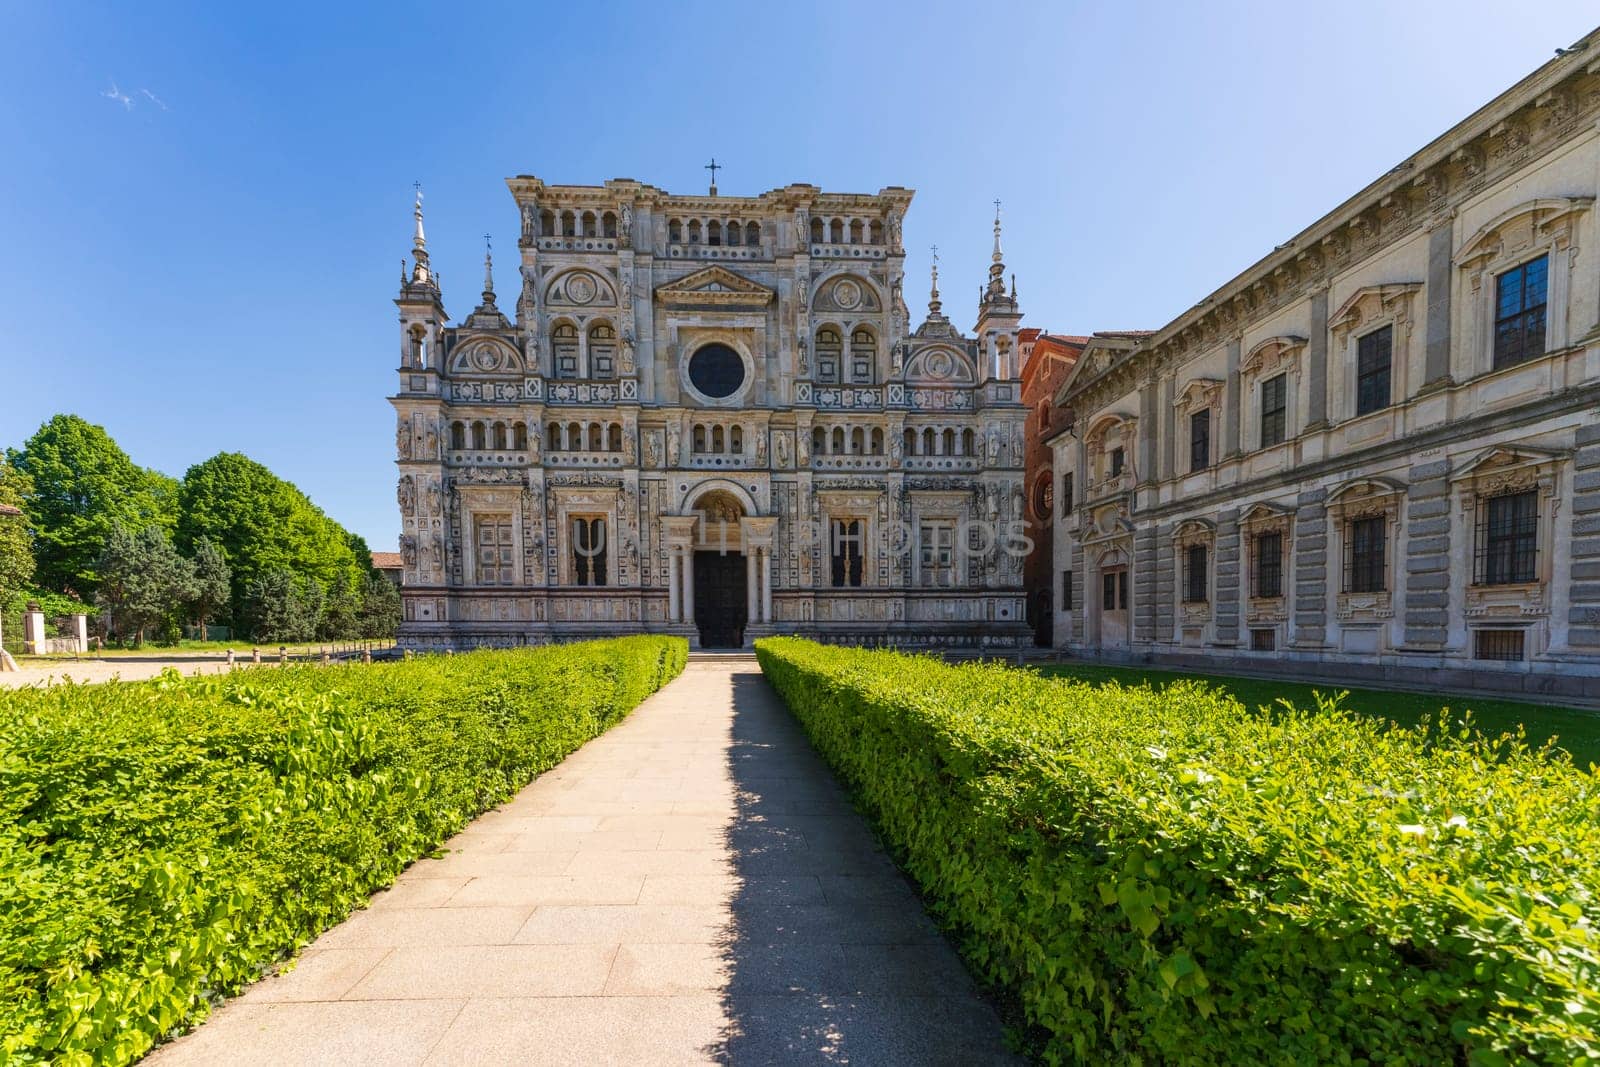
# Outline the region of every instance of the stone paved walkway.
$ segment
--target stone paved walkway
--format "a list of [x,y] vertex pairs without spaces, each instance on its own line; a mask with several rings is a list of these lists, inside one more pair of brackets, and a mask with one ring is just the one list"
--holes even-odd
[[749,657],[695,657],[685,673],[627,719],[450,841],[447,857],[416,863],[360,913],[308,946],[295,970],[255,985],[194,1032],[151,1057],[160,1067],[222,1063],[548,1063],[581,1064],[761,1063],[972,1064],[1006,1061],[999,1024],[902,879]]

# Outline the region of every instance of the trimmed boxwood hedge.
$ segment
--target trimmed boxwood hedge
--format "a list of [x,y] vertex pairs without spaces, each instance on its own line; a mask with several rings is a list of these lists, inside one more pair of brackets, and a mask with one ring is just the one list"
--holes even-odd
[[215,999],[235,992],[388,884],[404,867],[611,725],[684,668],[688,647],[680,638],[632,637],[584,644],[430,657],[389,664],[244,670],[221,676],[181,679],[174,671],[155,682],[0,691],[0,1062],[123,1063],[136,1059],[164,1036],[202,1019]]
[[756,644],[761,666],[831,766],[853,790],[976,972],[1021,1007],[1032,1046],[1049,1061],[1176,1063],[1572,1063],[1600,1058],[1600,903],[1600,780],[1553,751],[1531,752],[1519,738],[1486,739],[1459,725],[1404,729],[1324,706],[1256,712],[1196,683],[1155,689],[1087,685],[997,666],[965,665],[774,638]]

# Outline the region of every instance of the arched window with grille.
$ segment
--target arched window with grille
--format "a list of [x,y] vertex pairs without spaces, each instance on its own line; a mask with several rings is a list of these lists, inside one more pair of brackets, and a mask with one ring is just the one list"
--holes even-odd
[[615,329],[607,322],[601,321],[593,324],[590,328],[588,338],[588,352],[591,378],[608,379],[615,377],[615,369],[617,347]]
[[729,450],[734,454],[742,455],[744,450],[743,445],[742,428],[736,425],[730,429],[729,436]]
[[564,322],[555,326],[551,334],[555,377],[560,378],[577,378],[579,373],[579,334],[576,326],[571,323]]
[[668,239],[670,243],[680,243],[683,238],[683,230],[681,220],[674,218],[669,221],[668,228]]
[[840,365],[842,353],[842,342],[840,334],[832,328],[825,327],[817,331],[815,339],[815,349],[817,364],[817,380],[822,383],[838,383],[840,379]]
[[472,425],[472,445],[473,449],[481,451],[487,449],[487,432],[485,424],[480,421],[475,421]]
[[692,451],[696,453],[704,453],[707,449],[707,435],[705,426],[697,424],[693,427],[692,440]]
[[742,229],[740,223],[736,220],[730,220],[726,226],[727,245],[741,245]]
[[884,452],[884,434],[882,428],[872,428],[870,435],[870,450],[872,455],[882,455]]
[[551,451],[562,451],[561,429],[559,424],[551,423],[547,428],[547,448]]
[[455,450],[464,450],[466,447],[466,431],[464,423],[460,421],[456,421],[451,424],[451,447]]
[[872,331],[864,327],[859,327],[852,331],[850,351],[851,358],[850,381],[857,384],[871,384],[875,378],[876,338]]
[[826,431],[821,426],[812,428],[812,450],[814,454],[821,455],[826,454]]
[[620,452],[623,448],[623,429],[621,425],[613,422],[609,427],[607,439],[607,447],[610,452]]
[[908,428],[903,431],[903,447],[904,453],[908,456],[917,454],[917,435],[915,430]]
[[607,211],[602,217],[602,232],[604,237],[609,238],[617,238],[617,217],[613,212]]
[[520,451],[526,451],[528,447],[528,433],[526,425],[521,422],[513,424],[513,438],[512,445],[515,450]]
[[751,246],[759,245],[760,241],[760,228],[757,222],[752,221],[746,224],[745,231],[745,244]]
[[810,239],[812,243],[817,244],[825,243],[826,239],[825,224],[820,218],[812,218],[810,222]]
[[492,433],[493,449],[503,451],[508,447],[506,423],[501,422],[494,422]]

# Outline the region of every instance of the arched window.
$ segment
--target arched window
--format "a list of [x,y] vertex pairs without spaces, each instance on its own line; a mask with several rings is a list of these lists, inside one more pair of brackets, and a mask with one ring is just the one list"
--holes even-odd
[[409,351],[410,367],[420,369],[425,366],[425,355],[424,330],[421,325],[415,325],[410,330]]
[[752,221],[746,224],[745,231],[745,244],[752,246],[760,245],[760,228],[757,222]]
[[579,335],[576,326],[570,323],[563,322],[555,326],[551,334],[555,376],[559,378],[574,378],[578,376]]
[[582,451],[585,446],[583,426],[575,422],[567,424],[566,441],[566,447],[573,451]]
[[836,330],[825,327],[818,330],[815,339],[815,350],[817,362],[817,378],[820,383],[837,383],[840,379],[840,363],[842,352],[842,344],[840,335]]
[[602,424],[593,423],[588,426],[588,450],[595,452],[601,451],[605,448]]
[[487,436],[485,424],[481,421],[477,421],[472,424],[472,435],[473,449],[481,451],[487,449]]
[[864,242],[864,225],[862,219],[853,219],[850,223],[850,243],[859,244]]
[[865,430],[861,427],[855,427],[850,433],[850,454],[855,455],[860,455],[865,453]]
[[556,216],[553,211],[547,209],[540,211],[540,235],[545,236],[557,236]]
[[693,427],[692,438],[692,451],[696,453],[705,453],[707,444],[706,427],[702,425],[697,424]]
[[507,428],[504,422],[494,422],[492,432],[493,449],[503,451],[508,447],[507,436]]
[[935,454],[935,431],[931,428],[924,428],[922,432],[922,449],[920,454],[927,456],[931,456]]
[[845,240],[845,225],[842,219],[836,218],[831,220],[829,232],[829,242],[835,244],[842,244]]
[[853,330],[851,337],[851,382],[859,384],[874,382],[874,375],[876,351],[876,339],[872,331],[864,327]]
[[722,228],[721,223],[717,220],[710,220],[707,225],[706,234],[706,244],[713,246],[720,246],[722,243]]
[[608,322],[598,321],[591,326],[589,331],[588,350],[591,377],[608,379],[615,376],[616,338],[616,331]]
[[512,445],[515,450],[520,451],[526,451],[528,447],[528,433],[526,425],[522,422],[518,422],[513,425],[513,438]]
[[722,453],[726,450],[725,441],[724,430],[721,425],[711,427],[711,451],[714,453]]
[[819,218],[812,218],[810,222],[810,238],[812,243],[817,244],[825,243],[826,239],[825,223]]
[[823,427],[813,427],[812,436],[812,451],[816,454],[821,455],[826,453],[826,432]]
[[701,225],[698,219],[691,219],[688,224],[687,233],[687,241],[691,244],[698,244],[701,240]]
[[870,435],[870,450],[872,455],[883,455],[884,451],[884,435],[882,429],[878,428],[872,428]]
[[547,448],[551,451],[558,451],[562,450],[561,431],[560,424],[552,423],[547,428]]
[[870,223],[869,234],[869,242],[875,245],[879,245],[883,244],[884,232],[882,220],[874,220]]
[[568,210],[563,213],[563,235],[568,237],[577,236],[577,218],[573,211]]
[[732,245],[737,245],[741,244],[742,231],[740,223],[736,220],[730,220],[726,225],[727,244]]
[[942,438],[942,449],[944,454],[949,455],[956,455],[956,435],[953,429],[948,428],[943,431]]
[[672,243],[678,243],[682,241],[682,225],[679,219],[674,218],[669,221],[668,230],[668,240]]
[[609,426],[607,444],[608,450],[614,452],[620,452],[623,448],[623,427],[619,424],[613,423]]
[[602,231],[604,237],[611,238],[617,237],[617,217],[613,212],[607,211],[602,217],[603,230]]
[[841,427],[834,427],[832,434],[832,442],[830,453],[837,455],[845,455],[847,450],[845,430]]
[[592,211],[585,211],[582,216],[582,235],[586,237],[592,237],[597,236],[596,217]]
[[464,422],[456,421],[451,424],[451,447],[455,450],[464,450],[466,447],[466,434]]
[[729,448],[732,453],[742,455],[744,450],[743,445],[742,428],[736,425],[730,429],[729,436]]
[[903,434],[903,449],[905,454],[909,456],[917,454],[917,437],[916,433],[913,429],[907,428]]
[[961,437],[961,455],[972,456],[975,451],[974,432],[969,428],[962,430]]

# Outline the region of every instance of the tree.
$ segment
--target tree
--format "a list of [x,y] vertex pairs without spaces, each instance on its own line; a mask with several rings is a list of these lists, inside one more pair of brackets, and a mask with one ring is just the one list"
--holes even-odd
[[74,415],[58,414],[42,425],[20,450],[9,451],[9,461],[31,481],[23,506],[33,533],[38,582],[54,591],[71,591],[85,597],[92,595],[100,581],[96,565],[115,525],[134,535],[152,525],[170,533],[176,523],[176,483],[167,476],[136,466],[103,428]]
[[366,581],[360,621],[360,636],[367,638],[387,638],[396,636],[401,616],[401,601],[398,589],[389,578],[380,573],[373,573]]
[[296,592],[309,595],[312,579],[327,590],[342,577],[351,582],[359,581],[370,569],[370,557],[358,558],[350,543],[351,535],[314,506],[298,488],[274,475],[269,469],[239,453],[222,453],[187,470],[181,486],[178,544],[188,551],[204,536],[217,542],[232,571],[232,602],[237,615],[242,616],[253,584],[275,571],[287,571],[296,581]]
[[151,525],[133,535],[120,526],[114,526],[95,567],[100,577],[97,603],[110,612],[119,634],[125,641],[131,633],[135,645],[143,645],[147,630],[171,619],[192,592],[194,581],[194,566],[178,554],[164,530]]
[[195,544],[192,558],[193,581],[188,602],[191,614],[199,628],[201,641],[205,639],[207,622],[215,617],[218,610],[229,606],[231,595],[231,571],[221,550],[211,538],[201,537]]
[[320,591],[314,596],[303,590],[293,573],[284,568],[275,568],[249,581],[240,616],[253,640],[289,642],[311,639],[314,634],[319,610]]
[[25,515],[4,513],[7,508],[23,508],[29,489],[29,478],[0,456],[0,605],[7,604],[13,596],[25,589],[33,578],[35,567],[32,544]]

